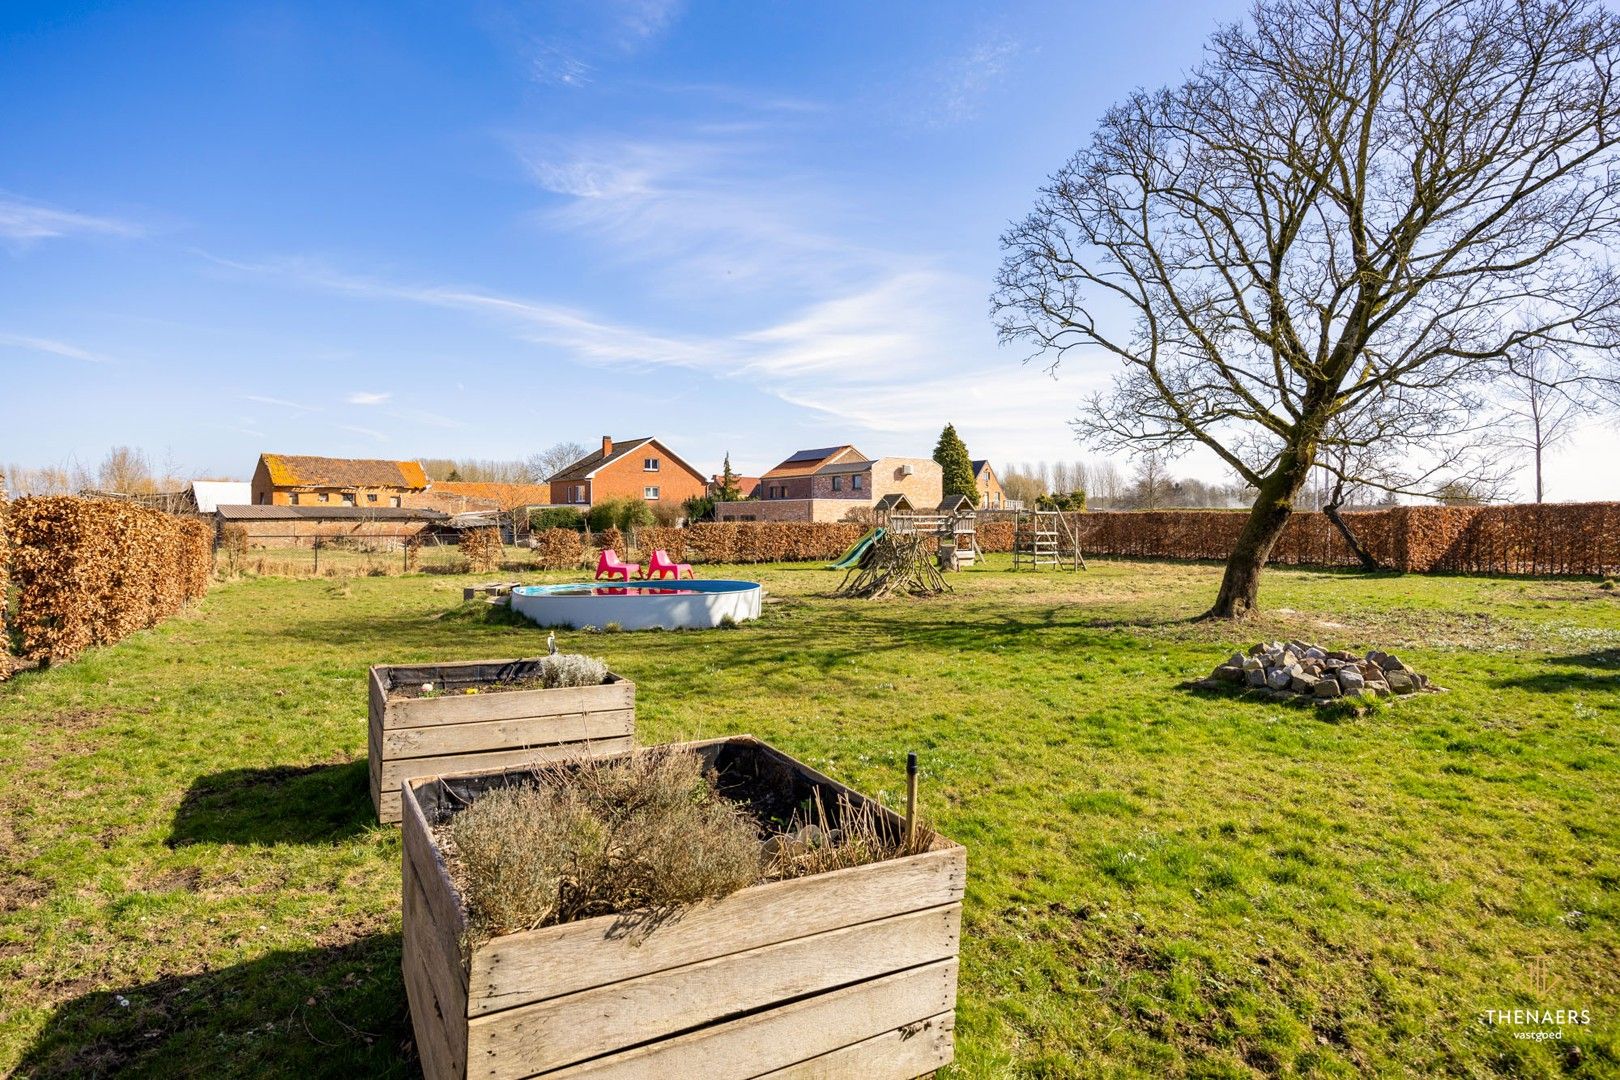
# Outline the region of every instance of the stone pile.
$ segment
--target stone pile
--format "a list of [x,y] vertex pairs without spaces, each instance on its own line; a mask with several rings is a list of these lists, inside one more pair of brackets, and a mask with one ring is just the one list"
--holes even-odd
[[1428,679],[1394,655],[1373,649],[1363,656],[1340,650],[1329,650],[1299,641],[1281,642],[1257,643],[1245,653],[1236,653],[1215,668],[1210,677],[1200,684],[1209,687],[1235,687],[1268,691],[1276,698],[1297,697],[1326,702],[1335,700],[1409,695],[1431,688]]

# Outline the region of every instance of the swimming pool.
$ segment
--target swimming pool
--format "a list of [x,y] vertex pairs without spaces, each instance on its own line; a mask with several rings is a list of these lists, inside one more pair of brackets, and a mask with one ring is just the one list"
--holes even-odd
[[759,618],[763,591],[759,583],[735,580],[688,580],[677,583],[635,582],[623,585],[593,582],[515,587],[510,599],[514,610],[544,627],[601,628],[612,623],[625,630],[650,629],[712,628],[720,626],[727,617],[736,622]]

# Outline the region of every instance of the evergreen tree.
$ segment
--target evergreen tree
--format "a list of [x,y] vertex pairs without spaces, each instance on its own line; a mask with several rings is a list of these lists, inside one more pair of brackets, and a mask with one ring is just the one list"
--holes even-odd
[[941,466],[943,474],[943,497],[947,499],[955,495],[964,495],[976,506],[979,500],[979,494],[968,449],[957,433],[953,424],[948,423],[943,430],[934,451],[933,460]]
[[724,458],[720,489],[716,497],[716,501],[737,501],[742,498],[737,476],[733,471],[728,452]]

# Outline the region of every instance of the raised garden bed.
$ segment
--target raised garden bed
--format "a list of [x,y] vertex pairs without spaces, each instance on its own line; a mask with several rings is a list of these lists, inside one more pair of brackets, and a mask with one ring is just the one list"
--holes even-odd
[[[743,888],[721,899],[654,916],[644,912],[604,915],[481,940],[469,933],[469,919],[435,832],[476,799],[499,787],[536,782],[527,771],[509,769],[477,774],[415,778],[405,783],[403,801],[403,969],[418,1050],[427,1077],[700,1077],[707,1080],[768,1076],[907,1078],[929,1073],[952,1061],[961,904],[966,876],[965,849],[936,835],[919,854]],[[686,744],[718,776],[718,789],[767,821],[812,796],[869,808],[896,837],[905,828],[902,818],[750,736]]]
[[[370,670],[368,749],[371,794],[380,822],[399,822],[401,783],[409,777],[491,769],[585,754],[613,754],[629,749],[634,733],[635,683],[610,673],[602,685],[543,689],[510,689],[513,685],[533,684],[541,659],[506,659],[422,665],[377,665]],[[423,684],[435,688],[424,697]]]

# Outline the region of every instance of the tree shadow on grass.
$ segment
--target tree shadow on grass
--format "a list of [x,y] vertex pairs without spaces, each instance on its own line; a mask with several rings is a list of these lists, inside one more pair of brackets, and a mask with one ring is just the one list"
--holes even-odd
[[1497,688],[1524,689],[1538,692],[1559,693],[1584,690],[1611,693],[1620,692],[1620,650],[1608,649],[1582,654],[1549,658],[1540,662],[1548,666],[1559,666],[1574,670],[1548,671],[1493,680],[1492,685]]
[[273,845],[282,843],[325,844],[354,836],[375,822],[370,796],[367,761],[362,760],[344,764],[232,769],[200,777],[191,784],[176,811],[166,843],[171,848],[200,843]]
[[15,1075],[34,1078],[100,1076],[206,1077],[225,1076],[410,1076],[418,1074],[400,967],[401,937],[398,933],[367,936],[333,947],[278,951],[231,967],[163,979],[114,991],[92,991],[58,1006],[25,1051]]

